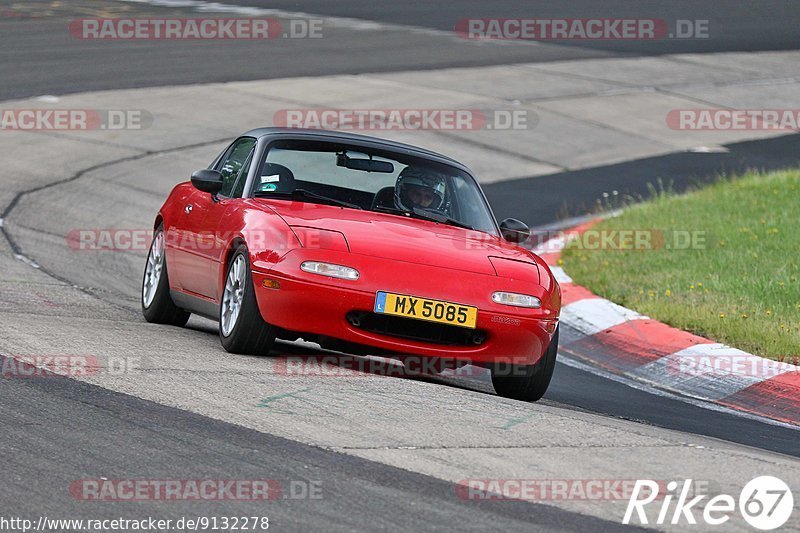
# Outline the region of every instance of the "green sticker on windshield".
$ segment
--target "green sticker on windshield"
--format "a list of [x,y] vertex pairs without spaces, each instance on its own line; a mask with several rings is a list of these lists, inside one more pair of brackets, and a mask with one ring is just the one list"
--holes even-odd
[[277,184],[273,183],[267,183],[261,185],[260,190],[266,192],[273,191],[277,190]]

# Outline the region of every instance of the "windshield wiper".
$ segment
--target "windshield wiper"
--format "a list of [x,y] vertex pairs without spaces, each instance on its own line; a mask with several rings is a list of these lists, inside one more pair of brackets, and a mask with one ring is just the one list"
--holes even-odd
[[378,206],[373,210],[377,211],[401,215],[408,216],[429,221],[460,227],[466,229],[473,230],[475,229],[471,226],[451,218],[441,213],[434,211],[416,207],[411,211],[407,211],[402,209],[382,206]]
[[304,189],[295,189],[290,192],[266,191],[260,191],[256,193],[256,196],[284,196],[294,198],[304,198],[316,200],[338,206],[361,210],[363,209],[361,206],[337,199],[314,193]]
[[291,196],[309,198],[329,202],[336,205],[360,210],[364,209],[361,206],[341,200],[311,192],[302,188],[300,189],[294,189],[291,194]]
[[414,207],[413,210],[414,215],[418,217],[437,222],[454,226],[460,227],[465,229],[474,230],[472,226],[449,217],[439,212],[418,207]]
[[378,205],[373,210],[375,211],[407,216],[414,215],[411,212],[401,209],[393,207],[383,206]]

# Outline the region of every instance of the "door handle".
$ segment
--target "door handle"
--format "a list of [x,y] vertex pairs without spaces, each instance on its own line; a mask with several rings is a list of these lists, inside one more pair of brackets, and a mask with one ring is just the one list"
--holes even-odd
[[188,214],[192,211],[193,207],[192,204],[187,204],[184,209],[184,211],[187,215]]

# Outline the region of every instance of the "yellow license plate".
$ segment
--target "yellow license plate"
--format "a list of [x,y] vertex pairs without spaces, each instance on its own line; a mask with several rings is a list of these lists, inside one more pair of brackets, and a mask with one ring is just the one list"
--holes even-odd
[[477,307],[418,297],[378,291],[376,297],[374,312],[423,320],[474,329],[477,321]]

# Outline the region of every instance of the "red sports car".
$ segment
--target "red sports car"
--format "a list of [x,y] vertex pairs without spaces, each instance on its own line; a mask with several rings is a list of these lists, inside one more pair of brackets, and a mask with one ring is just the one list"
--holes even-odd
[[477,182],[466,167],[449,158],[424,149],[372,137],[328,131],[266,128],[247,132],[233,142],[213,163],[174,188],[155,219],[155,231],[143,278],[142,305],[144,317],[151,322],[184,326],[192,312],[218,321],[222,346],[231,353],[268,353],[276,338],[315,340],[328,349],[401,358],[407,356],[463,362],[490,368],[494,387],[500,395],[530,401],[539,400],[549,385],[557,356],[560,289],[546,263],[519,244],[529,236],[527,225],[510,218],[498,225]]

